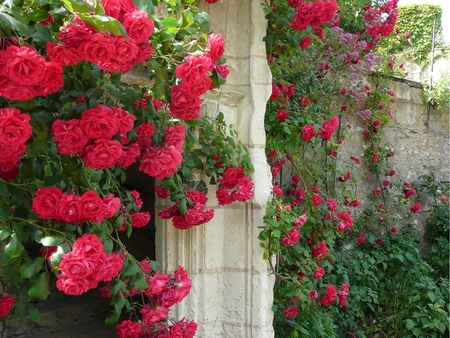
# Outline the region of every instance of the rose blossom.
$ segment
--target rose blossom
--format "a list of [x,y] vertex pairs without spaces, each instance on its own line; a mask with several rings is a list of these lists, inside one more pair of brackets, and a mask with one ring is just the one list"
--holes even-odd
[[131,214],[132,222],[131,221],[131,226],[134,227],[139,228],[144,226],[147,225],[151,218],[151,216],[149,212],[141,212],[139,213],[135,213]]
[[132,11],[134,12],[124,14],[123,20],[124,19],[122,23],[129,37],[134,40],[137,44],[147,42],[152,34],[154,29],[154,23],[152,19],[148,17],[148,13],[140,11]]
[[92,139],[108,139],[110,138],[119,131],[120,122],[118,118],[114,117],[114,111],[110,108],[106,106],[99,104],[96,108],[92,108],[87,110],[82,113],[80,122],[80,126],[84,131],[87,136]]
[[0,299],[0,317],[3,317],[7,315],[11,310],[14,305],[14,297],[4,292],[2,295],[2,297]]
[[47,188],[39,188],[37,191],[32,203],[32,209],[40,218],[44,220],[48,220],[54,218],[56,214],[56,210],[61,198],[62,194],[63,194],[61,190],[55,187],[51,187]]
[[140,323],[131,321],[132,320],[125,320],[120,323],[116,328],[117,329],[116,333],[119,338],[140,338],[143,331],[143,329]]
[[88,34],[89,39],[85,38],[83,42],[78,46],[78,51],[79,55],[83,55],[83,59],[84,59],[90,62],[95,63],[102,61],[107,61],[115,54],[114,39],[108,35],[102,33]]
[[141,162],[139,169],[147,174],[160,180],[164,178],[168,178],[174,173],[178,171],[178,166],[182,161],[182,157],[180,153],[176,148],[170,147],[159,147],[152,152],[148,152],[142,157]]
[[69,295],[80,295],[87,291],[91,288],[91,286],[90,282],[86,279],[72,279],[66,278],[68,277],[63,274],[59,274],[58,276],[57,274],[57,280],[56,285],[57,289]]
[[332,135],[338,126],[339,125],[339,121],[338,117],[334,116],[329,120],[324,121],[321,129],[320,130],[318,134],[324,141],[328,141],[330,140]]
[[146,325],[150,327],[152,326],[154,322],[158,322],[168,317],[169,312],[169,308],[162,306],[151,307],[149,304],[146,304],[140,311],[143,321]]
[[209,52],[206,54],[211,60],[216,61],[220,59],[223,54],[225,50],[224,48],[225,40],[221,35],[222,34],[213,34],[215,33],[208,35]]
[[56,213],[54,218],[61,222],[74,224],[78,224],[83,221],[83,217],[79,209],[80,207],[79,203],[80,197],[75,195],[67,194],[62,194],[59,202],[55,211]]
[[29,123],[30,117],[28,114],[22,114],[18,109],[14,108],[4,108],[0,110],[0,143],[9,146],[16,146],[25,143],[30,137],[32,133],[32,128]]
[[197,97],[193,97],[183,90],[181,86],[175,85],[171,87],[171,102],[169,105],[169,109],[171,113],[174,118],[178,118],[184,120],[191,120],[196,119],[200,117],[200,107],[203,101],[204,100]]
[[421,205],[419,203],[415,203],[417,204],[412,205],[410,209],[413,213],[417,213],[420,211]]
[[189,55],[185,60],[185,62],[177,67],[175,71],[177,77],[181,79],[182,83],[181,87],[184,92],[188,94],[192,98],[197,98],[201,95],[205,93],[210,87],[212,82],[211,78],[208,76],[208,72],[211,72],[213,68],[213,64],[210,58],[206,56]]
[[54,136],[53,143],[55,143],[58,152],[62,154],[81,154],[84,150],[85,145],[89,142],[89,138],[86,135],[83,130],[80,126],[80,120],[76,119],[72,119],[68,121],[58,120],[53,123],[51,131],[52,136]]
[[303,127],[302,134],[302,139],[304,142],[308,142],[309,141],[314,137],[316,133],[315,128],[313,125],[306,125]]
[[94,143],[86,147],[86,153],[82,158],[84,163],[90,168],[98,170],[110,168],[115,165],[118,160],[122,154],[122,145],[118,141],[106,139],[97,139]]
[[185,137],[186,127],[180,124],[179,124],[165,129],[165,145],[168,147],[173,147],[179,149],[183,148]]
[[101,222],[104,220],[101,216],[101,212],[103,211],[103,201],[98,195],[95,191],[91,190],[82,194],[79,200],[79,209],[83,218],[88,221]]
[[71,279],[86,279],[90,276],[92,272],[99,268],[98,264],[94,266],[94,262],[91,260],[87,260],[85,257],[76,255],[72,252],[68,252],[70,253],[65,254],[59,265],[61,271],[65,276],[66,278]]

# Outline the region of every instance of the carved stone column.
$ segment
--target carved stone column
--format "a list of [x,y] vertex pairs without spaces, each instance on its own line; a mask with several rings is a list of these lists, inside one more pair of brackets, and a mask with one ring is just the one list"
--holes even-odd
[[[266,201],[271,189],[270,182],[270,171],[265,158],[265,141],[264,122],[265,106],[271,91],[271,75],[266,62],[264,41],[266,23],[260,0],[220,0],[216,4],[206,5],[213,24],[212,30],[226,38],[226,55],[230,71],[226,86],[219,90],[205,95],[205,110],[211,117],[220,111],[224,113],[227,124],[232,124],[239,132],[241,141],[247,144],[255,170],[251,179],[255,182],[255,196],[249,203],[234,203],[225,207],[217,205],[214,187],[210,187],[208,208],[215,208],[215,217],[207,224],[184,231],[175,229],[170,222],[156,220],[156,252],[163,271],[174,271],[179,263],[186,268],[193,282],[191,293],[181,304],[174,308],[172,314],[177,318],[185,317],[196,320],[199,326],[197,337],[258,338],[273,337],[271,308],[273,301],[273,276],[269,275],[267,262],[262,259],[262,252],[258,238],[259,228],[263,223]],[[161,201],[157,201],[156,212],[162,208]]]

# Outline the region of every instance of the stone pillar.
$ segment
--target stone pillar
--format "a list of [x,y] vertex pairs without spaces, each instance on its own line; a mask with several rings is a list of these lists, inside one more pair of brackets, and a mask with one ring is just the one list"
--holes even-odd
[[[214,4],[204,6],[211,16],[213,32],[222,34],[226,39],[225,54],[230,71],[226,85],[219,90],[205,95],[205,111],[212,116],[220,111],[224,113],[227,124],[232,124],[239,132],[241,141],[247,144],[255,170],[252,177],[255,184],[255,196],[249,203],[234,203],[225,207],[217,205],[214,186],[210,186],[208,208],[215,208],[215,216],[211,222],[185,231],[175,229],[171,223],[158,219],[156,223],[156,245],[157,259],[161,264],[161,269],[169,272],[175,270],[179,264],[185,267],[193,282],[191,293],[183,302],[173,309],[171,314],[176,318],[185,317],[195,319],[199,326],[196,337],[218,337],[235,338],[255,337],[262,338],[273,337],[271,308],[273,301],[273,276],[269,274],[268,263],[262,259],[263,252],[257,237],[262,226],[266,202],[271,189],[270,182],[270,171],[265,158],[265,141],[264,122],[265,106],[271,92],[271,75],[266,61],[264,39],[266,24],[260,0],[220,0]],[[163,208],[161,201],[157,201],[156,212]]]

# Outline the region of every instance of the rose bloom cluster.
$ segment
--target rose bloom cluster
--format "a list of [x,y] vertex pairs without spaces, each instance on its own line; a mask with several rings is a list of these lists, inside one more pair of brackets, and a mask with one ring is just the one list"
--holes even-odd
[[[183,267],[179,266],[175,272],[171,274],[167,274],[156,272],[152,272],[148,261],[144,260],[141,265],[147,275],[147,280],[149,287],[141,292],[152,301],[144,305],[140,311],[142,318],[142,322],[134,322],[130,320],[124,321],[117,326],[117,335],[124,338],[135,337],[165,337],[169,338],[182,337],[190,338],[194,336],[197,328],[197,324],[184,318],[170,326],[168,324],[166,320],[171,306],[182,301],[190,291],[192,283]],[[135,295],[140,292],[130,292]]]
[[81,157],[86,165],[93,169],[104,169],[109,168],[124,161],[122,157],[123,147],[119,141],[111,139],[117,134],[124,135],[133,128],[135,117],[123,109],[116,107],[109,107],[99,104],[97,107],[89,109],[83,112],[80,119],[72,119],[67,121],[61,120],[57,120],[53,123],[51,131],[58,152],[62,154],[77,155]]
[[167,209],[162,210],[157,214],[163,219],[172,219],[173,226],[178,229],[188,229],[194,226],[197,226],[209,222],[214,216],[214,210],[212,209],[205,210],[206,204],[208,199],[203,191],[189,190],[185,195],[187,207],[187,212],[183,215],[179,209],[179,205],[180,201],[178,201],[173,205]]
[[36,96],[46,96],[59,90],[64,84],[62,76],[63,70],[61,65],[57,62],[47,62],[43,56],[38,54],[33,48],[26,46],[9,45],[5,50],[0,50],[0,95],[9,100],[28,100]]
[[349,295],[349,285],[345,282],[340,289],[336,290],[335,286],[332,285],[328,285],[325,291],[326,291],[326,295],[321,298],[320,303],[325,306],[329,306],[332,305],[335,300],[338,299],[339,306],[343,307],[346,303],[346,299]]
[[181,81],[181,85],[175,85],[171,87],[171,102],[168,107],[173,117],[182,120],[192,120],[200,117],[200,107],[204,100],[199,97],[204,94],[209,90],[214,88],[212,81],[211,75],[215,70],[222,78],[226,78],[229,72],[227,66],[222,64],[220,60],[224,52],[225,39],[219,34],[210,34],[208,38],[209,50],[207,53],[193,54],[186,57],[185,62],[178,66],[175,71],[176,75]]
[[[335,0],[323,1],[319,0],[313,3],[309,2],[299,2],[298,5],[297,10],[294,16],[293,20],[290,24],[293,29],[299,31],[305,30],[309,26],[315,27],[319,27],[330,21],[334,17],[338,10],[338,6]],[[291,1],[290,4],[294,5],[297,4]]]
[[62,223],[77,224],[87,221],[94,222],[102,222],[106,219],[112,217],[120,207],[120,199],[110,194],[104,198],[100,198],[95,191],[91,190],[84,193],[80,196],[69,193],[63,193],[58,187],[38,188],[32,203],[32,209],[42,220],[55,220]]
[[47,43],[47,53],[50,59],[59,63],[65,66],[70,65],[76,65],[79,61],[84,60],[98,64],[99,68],[109,72],[120,72],[125,73],[129,71],[137,64],[142,63],[149,59],[154,49],[150,46],[149,41],[154,29],[154,23],[147,13],[139,10],[132,0],[103,0],[102,3],[105,10],[105,14],[114,18],[121,22],[127,33],[128,39],[123,36],[118,36],[107,33],[101,33],[79,19],[75,18],[74,22],[67,25],[62,32],[58,34],[58,39],[63,43]]
[[17,108],[4,108],[0,110],[0,151],[1,155],[0,162],[0,178],[7,181],[13,180],[19,175],[19,166],[20,158],[26,150],[25,142],[29,139],[32,134],[32,128],[29,123],[30,119],[30,115],[22,114]]
[[[380,41],[381,37],[386,37],[390,35],[394,29],[397,20],[398,14],[397,6],[398,0],[391,0],[382,5],[379,10],[372,8],[368,3],[364,8],[364,20],[367,26],[367,32],[375,42]],[[374,45],[371,42],[370,45]]]
[[244,171],[242,167],[235,168],[229,167],[225,171],[222,175],[219,186],[219,188],[216,192],[216,196],[220,205],[226,205],[232,203],[236,201],[244,202],[250,200],[253,196],[254,192],[253,191],[254,184],[248,177],[244,175]]
[[57,275],[57,280],[56,285],[58,289],[66,294],[73,295],[80,295],[88,290],[96,288],[99,282],[107,282],[117,276],[122,268],[123,262],[123,258],[116,252],[108,255],[104,250],[104,246],[100,239],[94,234],[85,234],[74,242],[72,251],[64,255],[59,265],[61,274]]

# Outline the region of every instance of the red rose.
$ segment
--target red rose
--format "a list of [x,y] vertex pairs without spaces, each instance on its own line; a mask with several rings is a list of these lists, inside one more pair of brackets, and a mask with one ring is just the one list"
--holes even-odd
[[142,212],[138,213],[133,213],[131,216],[132,220],[131,225],[133,227],[139,228],[144,226],[147,225],[151,218],[151,216],[149,212]]
[[68,121],[58,120],[53,123],[52,127],[51,132],[54,137],[53,141],[56,145],[57,151],[62,154],[82,154],[84,150],[85,145],[89,142],[89,139],[86,135],[83,130],[80,126],[80,120],[76,119],[72,119]]
[[86,35],[85,39],[78,47],[78,54],[83,55],[83,59],[84,59],[90,62],[95,63],[102,61],[104,62],[108,60],[116,53],[114,43],[114,39],[106,34],[100,33]]
[[61,271],[67,278],[72,279],[84,279],[89,277],[93,271],[97,268],[91,260],[87,260],[85,257],[81,256],[74,255],[73,252],[68,252],[70,253],[65,254],[59,265]]
[[211,50],[206,55],[214,61],[219,60],[223,54],[225,50],[224,46],[225,42],[225,39],[220,35],[222,34],[210,34],[208,37],[209,50]]
[[138,127],[137,127],[135,131],[140,138],[151,137],[154,135],[154,128],[151,122],[144,122]]
[[0,110],[0,143],[1,143],[7,146],[18,146],[24,143],[28,140],[32,133],[32,129],[30,123],[29,125],[30,116],[26,114],[21,114],[19,110],[15,108],[4,108]]
[[279,122],[283,122],[289,117],[289,113],[287,111],[279,109],[276,114],[276,118]]
[[82,194],[79,201],[79,209],[84,220],[96,222],[100,222],[104,220],[100,216],[103,209],[103,201],[98,195],[95,191],[91,190]]
[[14,305],[14,297],[6,293],[2,293],[2,298],[0,298],[0,317],[3,317],[7,315],[11,310]]
[[67,45],[62,44],[58,44],[53,42],[48,42],[46,48],[49,59],[64,66],[75,66],[81,59],[81,57],[71,49],[66,46]]
[[182,125],[179,124],[165,129],[166,134],[165,137],[165,144],[167,147],[171,147],[171,146],[175,148],[180,149],[182,148],[184,144],[186,128]]
[[305,36],[299,43],[299,45],[302,49],[306,49],[310,44],[312,40],[310,36]]
[[100,216],[100,217],[107,218],[111,218],[116,212],[120,207],[120,198],[114,197],[112,194],[107,196],[103,199],[103,210]]
[[80,197],[75,195],[67,194],[62,194],[61,198],[58,205],[57,204],[55,219],[62,222],[66,223],[77,224],[83,222],[83,217],[79,209],[79,201]]
[[174,118],[178,118],[184,120],[192,120],[200,117],[200,107],[203,101],[204,100],[197,97],[193,97],[183,90],[181,86],[175,85],[171,87],[171,104],[169,104],[169,109],[171,113]]
[[293,23],[292,24],[292,28],[298,31],[307,29],[306,28],[310,22],[312,20],[316,17],[317,13],[314,10],[313,4],[310,2],[306,2],[300,4],[295,14]]
[[48,188],[39,188],[37,191],[32,203],[32,209],[41,219],[45,220],[54,219],[58,218],[56,211],[58,208],[61,198],[63,194],[61,190],[55,187],[50,187]]
[[115,252],[115,253],[107,255],[107,256],[100,268],[96,277],[96,280],[106,282],[110,281],[112,279],[117,276],[122,268],[123,263],[123,259],[121,258],[117,252]]
[[34,49],[27,47],[10,46],[4,51],[0,51],[0,77],[3,76],[7,78],[12,84],[23,86],[29,86],[38,85],[45,75],[47,66],[44,57],[38,54]]
[[104,246],[100,239],[94,234],[85,234],[76,240],[73,245],[72,250],[73,254],[78,256],[82,256],[92,261],[100,261],[106,259],[106,254],[104,251]]
[[332,135],[337,128],[339,124],[339,120],[338,117],[334,116],[329,120],[324,121],[323,125],[318,134],[324,141],[328,141],[330,140]]
[[312,125],[306,125],[303,127],[302,134],[302,140],[305,142],[307,142],[311,140],[316,134],[315,127]]
[[133,129],[134,125],[134,121],[136,120],[136,117],[132,115],[128,112],[118,107],[110,107],[113,113],[113,117],[117,119],[119,123],[118,128],[118,132],[122,134],[126,133],[132,129]]
[[362,244],[366,241],[366,237],[364,236],[359,236],[357,240],[358,242],[358,243]]
[[167,274],[163,274],[156,272],[156,273],[152,278],[149,284],[149,288],[144,292],[150,297],[153,297],[161,293],[166,287],[167,282],[169,281],[169,277]]
[[136,162],[137,158],[140,154],[140,148],[139,144],[135,142],[128,147],[124,146],[122,148],[122,153],[116,164],[123,168],[128,167],[132,164]]
[[116,327],[117,329],[116,333],[119,338],[138,338],[142,336],[143,329],[140,323],[136,322],[132,322],[131,320],[126,320],[122,322]]
[[147,42],[153,32],[154,28],[154,24],[153,20],[149,18],[147,13],[140,11],[133,11],[124,15],[122,23],[129,37],[134,40],[137,44]]
[[168,317],[169,312],[169,308],[162,306],[151,307],[149,304],[146,304],[140,311],[144,323],[148,326],[152,326],[154,322],[158,322]]
[[203,56],[190,55],[186,58],[185,63],[178,66],[175,71],[177,77],[183,81],[181,86],[184,92],[193,98],[197,98],[201,95],[205,93],[210,87],[212,82],[211,78],[208,76],[208,72],[211,72],[213,68],[213,64],[210,58]]
[[112,140],[102,139],[98,139],[92,144],[86,147],[86,152],[82,159],[85,164],[90,168],[98,170],[110,168],[115,165],[118,160],[122,154],[122,145],[118,141]]
[[107,139],[111,137],[119,131],[120,122],[114,115],[114,111],[110,108],[100,104],[96,108],[92,108],[87,110],[82,113],[80,122],[80,126],[84,131],[87,136],[92,139]]
[[57,289],[69,295],[80,295],[87,291],[91,288],[92,282],[87,279],[71,279],[67,278],[64,274],[58,274],[56,285]]
[[413,213],[417,213],[420,211],[421,205],[419,203],[415,203],[417,204],[412,205],[410,209]]
[[147,153],[142,157],[141,162],[139,169],[147,174],[160,180],[164,178],[168,178],[174,173],[178,171],[178,166],[182,161],[182,157],[180,153],[176,148],[170,147],[160,147],[152,152]]
[[[131,39],[127,39],[122,36],[114,36],[114,42],[115,52],[112,56],[111,59],[116,62],[122,63],[131,61],[135,59],[139,52],[139,48],[135,41]],[[101,60],[104,61],[106,60]]]
[[63,70],[61,64],[55,62],[47,63],[47,67],[46,72],[40,84],[39,95],[46,96],[57,91],[64,86],[64,81],[62,76]]

